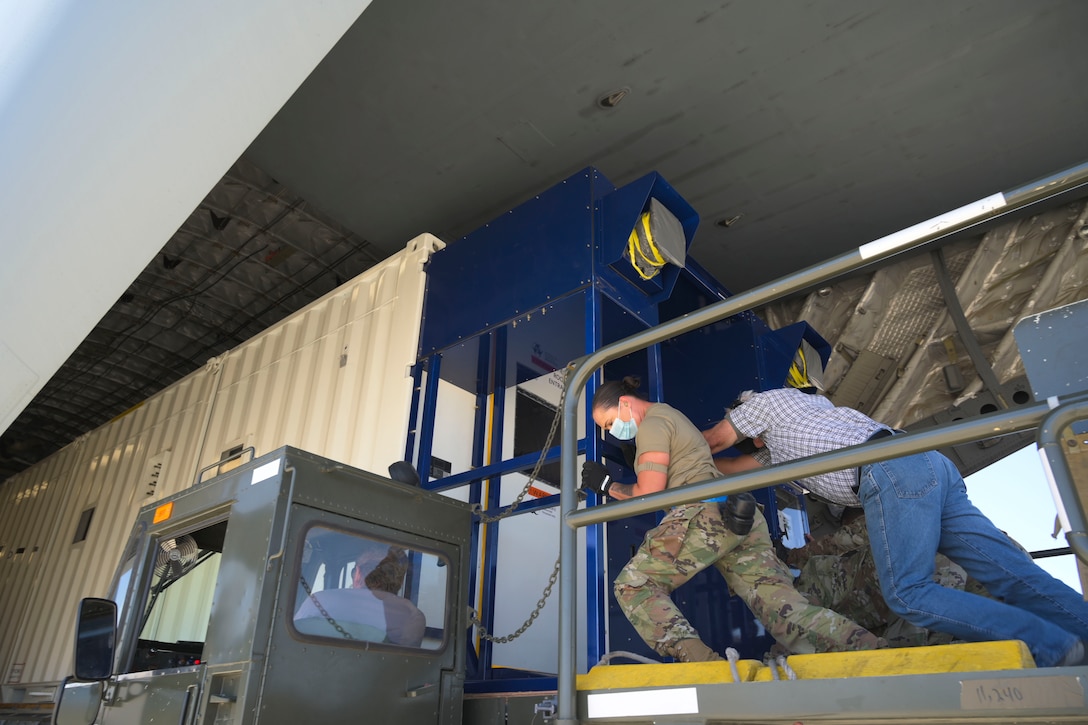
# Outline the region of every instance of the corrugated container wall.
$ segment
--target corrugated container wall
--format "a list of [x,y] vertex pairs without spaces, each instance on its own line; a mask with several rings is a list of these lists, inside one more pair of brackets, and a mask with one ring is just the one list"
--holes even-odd
[[197,474],[239,446],[256,448],[256,456],[288,444],[361,468],[384,473],[390,463],[403,458],[412,390],[410,368],[416,357],[425,283],[424,264],[443,243],[429,234],[412,239],[405,249],[137,406],[0,485],[0,673],[6,686],[58,681],[70,672],[75,609],[81,596],[105,596],[132,522],[139,507],[192,485]]

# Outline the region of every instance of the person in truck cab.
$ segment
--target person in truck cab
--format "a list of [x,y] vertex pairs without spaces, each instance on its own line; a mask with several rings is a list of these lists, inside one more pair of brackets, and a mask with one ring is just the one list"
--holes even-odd
[[[425,631],[425,618],[422,612],[409,600],[399,595],[403,586],[408,566],[408,560],[404,549],[391,546],[385,556],[370,570],[366,571],[366,565],[360,566],[358,562],[353,573],[354,587],[366,589],[382,602],[386,620],[388,639],[393,643],[416,647],[421,644]],[[358,583],[361,570],[366,572],[362,575],[362,587]]]
[[[1088,634],[1088,604],[1081,595],[1039,567],[968,500],[964,480],[953,463],[935,450],[805,478],[798,483],[830,503],[862,508],[883,597],[893,612],[919,627],[944,632],[966,641],[1019,640],[1025,642],[1039,667],[1085,665]],[[891,429],[854,409],[836,406],[824,396],[790,387],[740,395],[742,402],[704,435],[713,452],[724,450],[743,438],[761,438],[766,464],[777,464],[846,447],[894,434]],[[940,585],[933,580],[937,552],[944,554],[980,582],[995,600]]]
[[[659,525],[646,534],[643,544],[614,581],[614,593],[622,610],[645,642],[658,653],[685,662],[721,660],[721,656],[705,644],[671,599],[672,591],[711,565],[722,574],[731,590],[744,601],[780,645],[795,653],[874,649],[886,646],[885,642],[851,620],[809,602],[795,589],[791,572],[774,554],[766,523],[750,494],[731,496],[723,505],[716,501],[680,505],[669,510]],[[650,403],[638,393],[639,379],[630,377],[600,386],[592,402],[592,415],[596,424],[619,440],[635,441],[635,485],[612,483],[603,464],[588,460],[583,464],[582,489],[619,500],[720,477],[703,434],[680,412],[664,403]]]
[[408,558],[403,548],[393,546],[379,548],[368,547],[357,556],[352,573],[352,589],[331,589],[315,592],[304,600],[294,618],[296,629],[305,633],[336,637],[348,635],[344,638],[386,643],[410,647],[419,647],[424,637],[426,625],[425,616],[411,601],[399,595],[408,569]]

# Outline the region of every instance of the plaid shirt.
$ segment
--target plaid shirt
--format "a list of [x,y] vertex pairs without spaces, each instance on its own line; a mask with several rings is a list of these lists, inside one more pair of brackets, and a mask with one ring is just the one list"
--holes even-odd
[[[889,428],[850,408],[836,407],[827,397],[805,393],[792,388],[782,388],[754,394],[751,398],[730,412],[728,417],[738,434],[751,438],[760,437],[766,446],[757,457],[761,464],[778,464],[862,443],[879,430]],[[854,489],[858,480],[858,469],[853,467],[804,479],[798,482],[818,495],[836,504],[857,507],[861,503]]]

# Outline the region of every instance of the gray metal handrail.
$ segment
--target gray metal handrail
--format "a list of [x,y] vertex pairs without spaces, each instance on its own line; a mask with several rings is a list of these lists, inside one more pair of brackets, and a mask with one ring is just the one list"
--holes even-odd
[[566,517],[568,526],[581,527],[661,510],[675,506],[743,492],[839,470],[986,438],[1009,434],[1036,427],[1051,410],[1045,402],[1017,409],[1005,411],[922,431],[890,437],[784,463],[659,492],[574,512]]
[[[982,223],[1088,184],[1088,163],[1082,163],[1064,171],[991,196],[864,245],[853,251],[636,334],[601,348],[573,364],[562,409],[560,510],[559,653],[557,672],[557,725],[575,725],[576,667],[576,630],[577,530],[572,521],[578,505],[577,490],[576,449],[577,414],[581,395],[591,376],[608,362],[624,355],[813,286],[909,250],[916,250]],[[890,446],[902,444],[896,440],[880,444]]]
[[1072,550],[1079,560],[1088,564],[1088,528],[1082,503],[1074,485],[1072,473],[1061,447],[1061,432],[1073,422],[1088,418],[1088,399],[1063,402],[1047,416],[1040,425],[1037,436],[1039,451],[1048,480],[1051,484],[1060,520],[1066,532],[1066,538]]

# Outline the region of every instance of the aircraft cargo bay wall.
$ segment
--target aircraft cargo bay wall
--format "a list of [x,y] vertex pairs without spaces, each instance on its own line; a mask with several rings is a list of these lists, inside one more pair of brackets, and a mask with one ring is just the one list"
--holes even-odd
[[128,411],[0,485],[0,673],[5,691],[32,683],[58,682],[71,671],[73,619],[81,596],[104,596],[138,508],[189,487],[205,467],[204,479],[214,474],[220,461],[238,460],[238,452],[251,447],[259,454],[288,444],[384,475],[389,464],[403,457],[413,384],[410,369],[416,358],[425,284],[424,264],[444,243],[430,235],[421,235],[393,256]]

